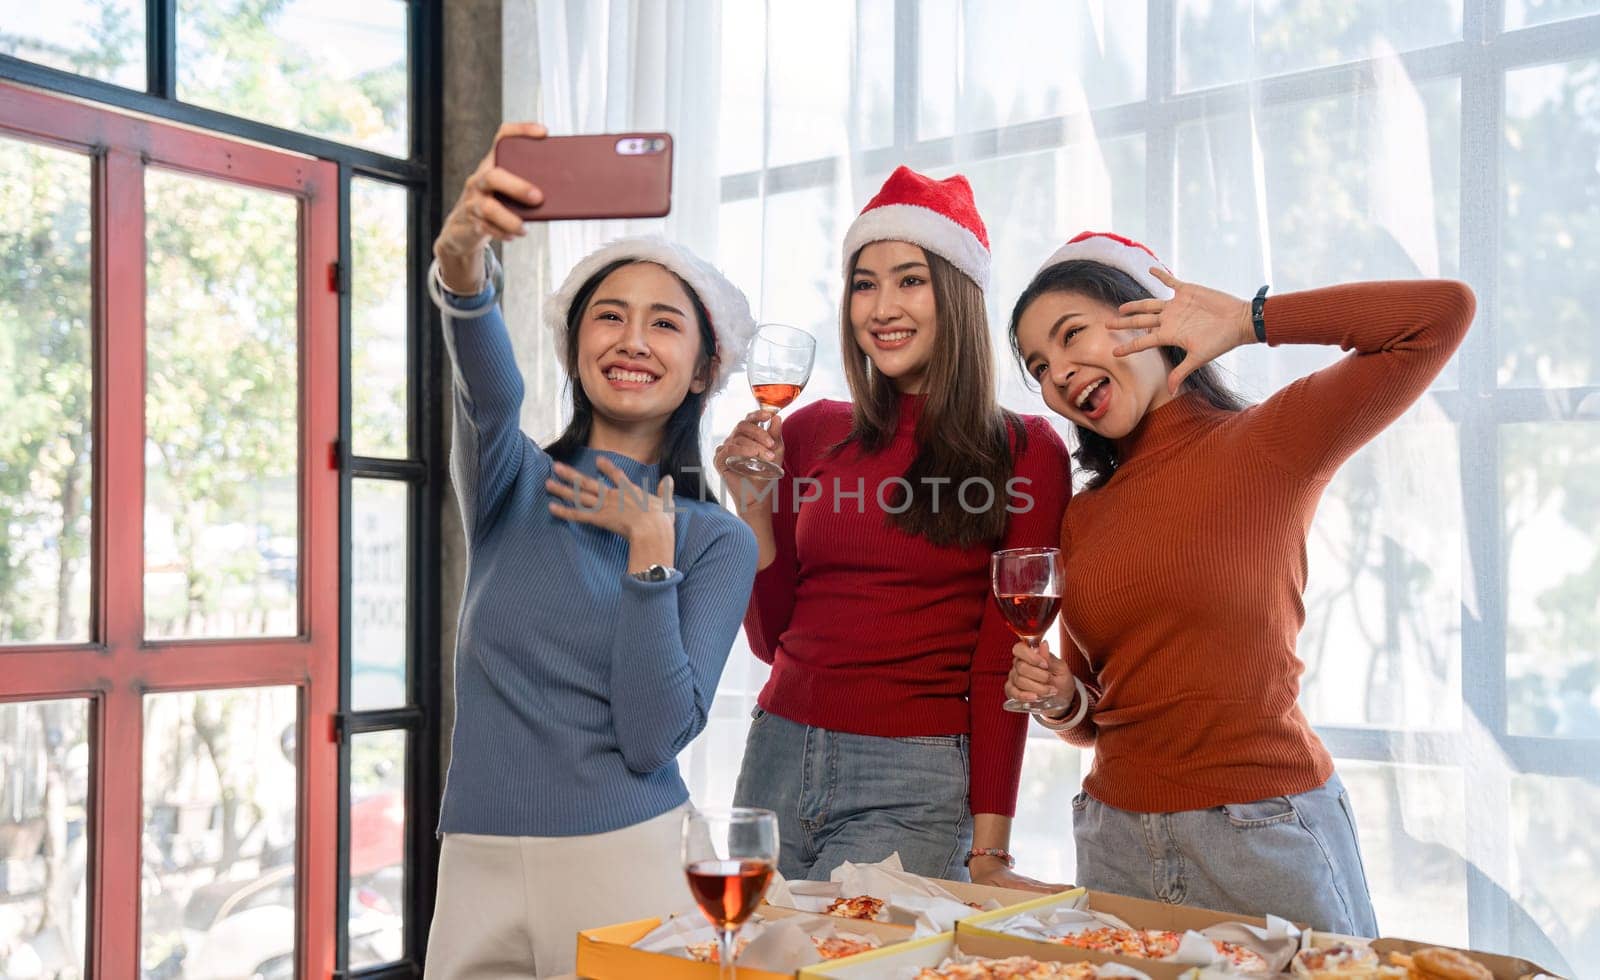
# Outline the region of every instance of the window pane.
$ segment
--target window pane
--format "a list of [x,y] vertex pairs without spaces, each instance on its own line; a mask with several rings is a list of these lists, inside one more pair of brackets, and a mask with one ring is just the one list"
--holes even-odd
[[[858,0],[837,0],[820,0],[811,4],[768,4],[767,86],[771,109],[767,166],[777,166],[885,145],[893,142],[893,71],[894,53],[892,0]],[[723,139],[737,138],[738,131],[723,130]]]
[[1515,734],[1600,738],[1600,601],[1600,434],[1600,426],[1590,421],[1502,425],[1500,438],[1505,570],[1507,708],[1509,730]]
[[[727,806],[732,804],[751,719],[751,710],[755,705],[755,693],[746,694],[731,688],[725,675],[705,730],[679,756],[682,774],[688,785],[696,787],[693,795],[698,806]],[[748,660],[765,667],[750,654],[742,641],[730,656],[730,670],[736,659]]]
[[1266,106],[1252,114],[1217,115],[1180,127],[1178,142],[1178,273],[1244,295],[1252,295],[1269,271],[1275,293],[1350,280],[1457,275],[1459,245],[1460,93],[1456,80],[1440,80],[1416,85],[1398,68],[1372,90],[1331,99]]
[[298,204],[294,198],[150,169],[147,173],[147,337],[145,591],[146,635],[158,638],[287,635],[297,632],[298,508],[297,338]]
[[0,54],[9,55],[90,77],[141,90],[146,89],[146,33],[144,0],[63,0],[53,3],[5,3],[3,24],[0,28]]
[[1600,787],[1585,779],[1518,774],[1512,778],[1511,803],[1513,854],[1513,881],[1508,883],[1516,906],[1511,916],[1508,949],[1568,976],[1586,975],[1600,956],[1600,896],[1592,885],[1600,878],[1600,835],[1593,815],[1600,812]]
[[363,710],[402,706],[407,703],[408,621],[407,612],[408,486],[394,481],[354,480],[352,484],[351,547],[352,709]]
[[1331,6],[1277,2],[1273,0],[1178,0],[1178,89],[1189,90],[1407,52],[1460,39],[1463,30],[1460,0],[1431,0],[1399,4],[1383,0],[1356,0]]
[[1506,84],[1506,129],[1503,150],[1504,179],[1498,379],[1501,385],[1534,386],[1586,385],[1600,381],[1600,337],[1594,329],[1592,312],[1600,302],[1600,252],[1592,246],[1600,235],[1600,121],[1600,59],[1508,72]]
[[762,166],[766,45],[765,4],[732,3],[721,6],[721,39],[719,142],[719,173],[726,174],[757,170]]
[[259,4],[238,0],[178,0],[179,40],[177,87],[179,99],[259,121],[358,145],[399,157],[409,156],[408,4],[399,0],[348,0],[335,4],[296,0],[271,5],[263,15]]
[[917,136],[928,139],[1022,123],[1143,99],[1146,76],[1146,3],[1102,3],[1091,0],[1029,0],[1006,4],[1006,16],[995,16],[993,5],[979,0],[937,0],[919,5],[919,75],[922,82]]
[[92,215],[89,159],[78,154],[0,138],[0,420],[0,586],[0,644],[89,640],[90,522],[93,496],[91,454],[93,397],[91,327]]
[[48,977],[77,980],[85,975],[90,764],[88,701],[66,700],[0,704],[0,977]]
[[350,967],[354,969],[397,960],[404,957],[407,814],[406,810],[407,736],[402,730],[355,735],[351,744],[350,826],[349,873],[350,885],[348,929]]
[[[1243,296],[1252,295],[1264,280],[1278,293],[1344,281],[1459,275],[1460,99],[1458,82],[1446,79],[1416,86],[1398,69],[1374,89],[1333,99],[1268,106],[1249,114],[1216,115],[1178,128],[1177,249],[1171,260],[1179,275]],[[1247,347],[1230,359],[1252,398],[1270,393],[1339,356],[1336,349],[1304,346],[1269,349]],[[1435,384],[1454,387],[1457,368],[1453,360]]]
[[1018,872],[1051,883],[1072,883],[1077,875],[1071,818],[1073,797],[1080,791],[1082,778],[1092,768],[1093,752],[1076,748],[1052,735],[1041,737],[1030,733],[1024,756],[1010,850],[1018,856]]
[[143,968],[158,976],[189,976],[203,967],[207,976],[292,976],[296,934],[297,690],[291,687],[153,694],[144,698],[143,811],[144,815],[141,942]]
[[1381,933],[1452,945],[1468,947],[1467,862],[1462,856],[1466,849],[1465,792],[1460,770],[1432,766],[1387,764],[1338,760],[1338,774],[1345,785],[1357,824],[1362,858]]
[[1307,546],[1309,571],[1305,600],[1306,618],[1296,650],[1305,667],[1300,701],[1309,719],[1316,725],[1374,726],[1403,730],[1454,730],[1461,725],[1461,564],[1464,545],[1458,431],[1436,402],[1427,397],[1344,465],[1323,494]]
[[[765,238],[759,238],[763,277],[759,305],[762,316],[803,327],[817,338],[817,350],[811,379],[799,401],[788,410],[821,398],[849,398],[840,356],[838,323],[843,284],[839,247],[855,209],[842,213],[849,205],[835,184],[769,196],[765,201]],[[861,185],[863,203],[888,174],[868,175]],[[741,398],[727,397],[720,400],[737,406]],[[724,252],[735,245],[730,240],[722,242]]]
[[406,188],[358,177],[351,180],[351,243],[352,247],[351,424],[353,452],[363,456],[405,458],[408,454],[408,287],[407,235],[409,195]]
[[1568,19],[1600,12],[1600,0],[1505,0],[1505,25],[1508,30],[1538,24]]

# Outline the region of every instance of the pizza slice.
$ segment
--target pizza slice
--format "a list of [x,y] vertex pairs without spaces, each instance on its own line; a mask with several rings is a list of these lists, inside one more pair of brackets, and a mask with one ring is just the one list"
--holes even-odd
[[862,895],[864,896],[842,897],[833,901],[825,910],[826,914],[842,917],[864,920],[879,920],[885,904],[883,899]]
[[825,938],[813,936],[812,940],[820,956],[825,960],[839,959],[859,954],[877,948],[877,944],[865,938],[850,936],[836,936]]

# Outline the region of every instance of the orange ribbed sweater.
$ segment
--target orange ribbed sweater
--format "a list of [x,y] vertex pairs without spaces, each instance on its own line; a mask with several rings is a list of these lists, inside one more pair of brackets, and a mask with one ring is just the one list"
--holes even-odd
[[1103,486],[1074,496],[1063,519],[1062,542],[1067,571],[1062,616],[1064,655],[1096,701],[1087,721],[1062,737],[1096,751],[1084,790],[1108,805],[1135,812],[1172,812],[1306,792],[1328,780],[1333,762],[1297,704],[1302,665],[1295,644],[1305,618],[1306,540],[1318,501],[1339,465],[1413,405],[1446,364],[1471,323],[1475,303],[1468,287],[1452,281],[1405,281],[1345,285],[1272,297],[1264,310],[1269,344],[1334,344],[1353,353],[1241,412],[1221,412],[1189,393],[1150,413],[1119,447],[1120,467]]

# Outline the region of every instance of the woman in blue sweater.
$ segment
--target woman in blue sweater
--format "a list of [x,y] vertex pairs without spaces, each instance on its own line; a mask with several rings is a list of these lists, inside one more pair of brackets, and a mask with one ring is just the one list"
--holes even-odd
[[[736,367],[754,327],[745,298],[717,271],[683,248],[654,237],[613,242],[581,261],[549,302],[545,313],[570,380],[573,421],[548,449],[538,446],[518,429],[523,387],[487,268],[488,242],[522,236],[523,224],[494,198],[495,192],[537,204],[539,189],[494,165],[491,151],[468,182],[437,238],[429,287],[441,308],[454,374],[453,478],[469,554],[456,657],[456,722],[442,813],[439,890],[427,961],[428,978],[557,975],[573,969],[576,930],[678,910],[691,902],[678,856],[681,815],[689,797],[674,758],[704,726],[721,671],[742,617],[755,569],[756,541],[742,522],[712,501],[700,484],[699,424],[706,401]],[[544,136],[540,125],[504,125],[498,135]]]

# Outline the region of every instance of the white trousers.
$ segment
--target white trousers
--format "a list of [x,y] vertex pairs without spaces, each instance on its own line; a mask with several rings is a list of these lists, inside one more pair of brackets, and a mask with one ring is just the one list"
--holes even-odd
[[502,980],[555,977],[574,971],[577,931],[684,911],[694,906],[681,863],[681,825],[687,805],[637,825],[602,834],[571,837],[515,837],[446,833],[441,848],[436,907],[429,938],[425,980]]

